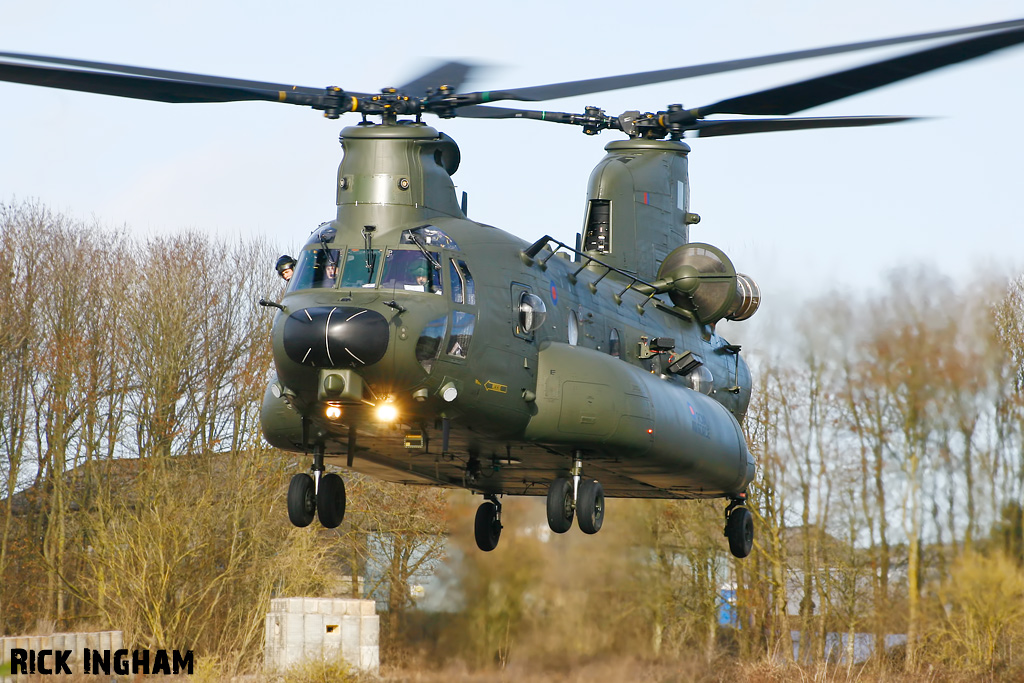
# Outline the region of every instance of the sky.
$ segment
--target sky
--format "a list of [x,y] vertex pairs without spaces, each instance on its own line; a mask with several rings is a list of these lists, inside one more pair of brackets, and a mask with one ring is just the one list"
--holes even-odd
[[[0,51],[44,54],[285,83],[369,92],[406,82],[441,61],[457,59],[480,66],[464,89],[493,90],[696,64],[1024,17],[1024,0],[863,0],[857,3],[737,0],[727,3],[626,3],[598,0],[582,5],[526,0],[501,13],[486,3],[430,2],[353,3],[186,0],[172,2],[0,0]],[[920,114],[928,121],[871,128],[779,133],[690,140],[691,210],[703,216],[690,238],[723,247],[738,268],[760,282],[766,312],[830,291],[853,294],[881,290],[893,269],[926,268],[962,281],[997,268],[1020,273],[1024,260],[1024,137],[1018,129],[1024,106],[1024,48],[1018,48],[801,113],[805,115]],[[0,83],[0,202],[36,200],[72,216],[114,227],[123,225],[140,237],[192,229],[225,239],[256,234],[292,251],[320,222],[333,218],[339,131],[358,117],[331,121],[306,108],[267,103],[174,105]],[[456,139],[463,154],[456,190],[469,192],[469,216],[532,241],[546,233],[571,244],[582,223],[587,180],[606,144],[622,137],[610,131],[591,138],[572,127],[529,121],[458,120],[430,122]],[[909,51],[907,46],[554,101],[537,107],[572,112],[594,104],[614,115],[629,109],[656,111],[674,103],[697,106]]]

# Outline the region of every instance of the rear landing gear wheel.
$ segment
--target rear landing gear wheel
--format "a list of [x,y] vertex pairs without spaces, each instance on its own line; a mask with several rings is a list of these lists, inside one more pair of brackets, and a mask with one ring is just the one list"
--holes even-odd
[[287,499],[288,515],[292,524],[297,527],[306,527],[312,522],[317,508],[315,489],[315,485],[312,477],[305,473],[300,473],[293,476],[290,482]]
[[731,553],[738,558],[746,558],[752,550],[754,533],[753,518],[749,510],[743,506],[737,506],[728,513],[724,534],[728,539]]
[[585,534],[596,534],[602,527],[604,514],[604,499],[603,488],[597,480],[581,480],[578,491],[576,505],[577,520],[579,527]]
[[487,552],[494,550],[498,543],[502,527],[499,517],[499,507],[495,502],[487,501],[479,506],[475,519],[475,540],[480,550]]
[[321,477],[318,492],[316,496],[316,507],[318,517],[323,527],[333,529],[340,525],[345,515],[346,499],[346,493],[343,479],[336,473],[328,473]]
[[557,478],[551,484],[547,496],[547,517],[550,529],[554,532],[559,534],[567,532],[571,527],[574,515],[574,506],[572,482],[566,478]]

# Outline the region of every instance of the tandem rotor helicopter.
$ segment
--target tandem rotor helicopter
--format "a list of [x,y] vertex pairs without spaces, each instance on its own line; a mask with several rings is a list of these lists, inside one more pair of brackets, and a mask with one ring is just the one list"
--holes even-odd
[[[992,24],[658,71],[489,92],[460,92],[470,67],[453,61],[397,88],[374,94],[260,82],[46,56],[0,52],[0,80],[169,103],[267,101],[312,107],[332,119],[355,112],[362,120],[340,132],[343,155],[336,181],[337,217],[315,229],[294,260],[294,272],[280,301],[259,302],[274,311],[272,338],[275,369],[260,408],[263,433],[270,445],[311,458],[311,474],[296,474],[289,484],[287,512],[293,525],[337,527],[345,517],[346,497],[343,478],[325,469],[328,463],[400,483],[465,488],[484,496],[473,527],[480,550],[492,551],[500,541],[502,495],[546,495],[548,524],[555,533],[567,533],[574,521],[590,535],[602,529],[606,498],[726,498],[725,532],[732,555],[745,558],[753,547],[753,521],[744,501],[756,467],[740,427],[751,396],[751,377],[740,350],[715,332],[719,320],[745,321],[757,311],[761,293],[752,277],[737,272],[727,255],[710,244],[690,242],[689,227],[700,220],[689,208],[686,134],[702,137],[807,129],[879,125],[912,119],[907,116],[789,117],[795,113],[1024,42],[1024,19]],[[427,114],[442,118],[529,119],[574,125],[590,136],[609,129],[622,132],[590,176],[585,215],[575,245],[546,236],[530,244],[493,226],[470,220],[451,182],[461,156],[454,139],[423,122]],[[614,117],[595,107],[572,113],[492,106],[497,102],[537,102],[937,38],[951,43],[690,109],[674,103],[657,112],[628,111]]]

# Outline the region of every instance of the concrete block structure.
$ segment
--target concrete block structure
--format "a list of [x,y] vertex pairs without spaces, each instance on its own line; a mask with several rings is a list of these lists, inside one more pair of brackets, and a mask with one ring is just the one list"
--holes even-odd
[[379,621],[373,600],[333,598],[296,598],[273,598],[266,620],[265,668],[268,672],[281,671],[305,660],[314,659],[330,660],[342,658],[354,669],[364,672],[378,673],[379,667]]

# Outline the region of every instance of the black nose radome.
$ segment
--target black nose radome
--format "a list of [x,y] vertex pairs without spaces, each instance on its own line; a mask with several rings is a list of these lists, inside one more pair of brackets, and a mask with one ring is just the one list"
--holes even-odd
[[389,322],[378,312],[356,307],[313,307],[294,312],[285,320],[283,341],[285,350],[289,358],[299,364],[316,367],[359,367],[373,364],[380,360],[386,352],[389,340]]

